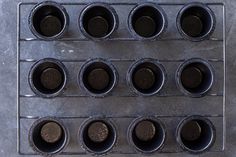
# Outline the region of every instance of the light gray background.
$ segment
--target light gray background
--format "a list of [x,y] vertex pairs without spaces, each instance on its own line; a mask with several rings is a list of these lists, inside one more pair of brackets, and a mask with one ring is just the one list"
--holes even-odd
[[[16,122],[16,81],[17,77],[16,72],[16,28],[16,17],[17,5],[20,1],[6,0],[0,0],[0,14],[1,18],[0,27],[0,65],[1,63],[0,70],[1,71],[0,78],[1,87],[0,90],[0,101],[1,99],[0,110],[0,156],[5,157],[13,157],[18,156],[16,149],[16,137],[17,133]],[[226,121],[227,119],[226,147],[225,151],[221,153],[207,153],[197,156],[216,157],[222,157],[220,156],[232,157],[236,156],[236,141],[235,143],[236,135],[236,120],[236,113],[234,116],[234,112],[236,112],[236,105],[235,107],[236,99],[234,98],[236,89],[236,83],[234,83],[236,71],[235,64],[236,66],[236,60],[235,62],[236,55],[234,51],[236,47],[236,44],[234,47],[235,38],[234,33],[236,33],[236,28],[234,24],[236,20],[236,11],[235,13],[236,5],[236,0],[225,0],[227,17],[226,39],[227,43],[227,52],[226,50],[227,65],[226,92],[227,90],[226,99]],[[182,157],[183,154],[157,154],[157,156],[164,157]],[[191,2],[188,0],[177,0],[174,2]],[[158,2],[173,2],[173,0],[161,0]],[[193,156],[188,154],[184,154],[186,157]],[[118,2],[127,2],[124,0],[122,0]],[[138,156],[136,155],[126,155],[129,156]],[[112,0],[116,2],[118,1]]]

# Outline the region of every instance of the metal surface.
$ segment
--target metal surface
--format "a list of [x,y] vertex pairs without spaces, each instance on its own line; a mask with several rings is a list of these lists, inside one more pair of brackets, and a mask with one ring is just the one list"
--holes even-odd
[[[2,121],[1,122],[1,156],[19,156],[16,151],[16,114],[16,91],[16,77],[16,23],[17,17],[16,6],[19,1],[1,1],[1,17],[3,21],[1,24],[1,52],[1,61],[2,65],[0,68],[2,74],[0,78],[2,83],[2,91],[0,95],[2,103],[1,108],[2,113],[1,116]],[[234,1],[225,1],[227,13],[226,17],[227,20],[225,41],[227,41],[226,53],[227,67],[226,92],[227,90],[226,101],[226,108],[217,108],[217,104],[223,99],[210,97],[211,101],[208,105],[204,105],[205,99],[200,102],[196,103],[187,98],[186,103],[190,103],[194,106],[198,103],[198,107],[194,107],[188,109],[186,104],[180,104],[181,108],[186,108],[180,112],[180,108],[174,105],[168,105],[169,104],[178,104],[178,97],[173,100],[168,100],[168,102],[161,100],[160,104],[167,105],[168,110],[169,111],[175,111],[175,113],[181,113],[186,116],[190,112],[196,113],[201,112],[206,115],[211,111],[215,115],[219,113],[226,113],[227,127],[225,134],[226,140],[224,152],[207,152],[198,156],[225,156],[234,157],[236,153],[235,148],[236,145],[235,140],[236,136],[235,132],[236,120],[235,113],[236,109],[235,104],[236,103],[235,96],[236,87],[234,82],[235,78],[235,58],[236,56],[234,52],[235,48],[235,39],[236,27],[234,26],[235,16],[234,10],[236,5]],[[40,104],[41,106],[41,110],[31,110],[26,106],[20,110],[24,112],[23,117],[28,118],[38,116],[54,115],[60,117],[69,112],[71,115],[75,116],[77,105],[75,100],[68,104],[67,101],[60,98],[61,104],[57,104],[55,100],[46,100],[43,102],[38,104],[34,104],[29,108],[33,109]],[[198,55],[207,55],[199,50],[199,48],[206,49],[210,52],[209,54],[212,59],[216,58],[218,45],[208,45],[213,41],[208,41],[206,45],[198,43],[197,46],[188,42],[188,47],[185,47],[193,53],[179,53],[177,47],[181,48],[182,44],[171,44],[168,40],[166,44],[169,48],[172,47],[172,51],[165,51],[171,53],[166,56],[172,56],[173,58],[188,57],[190,54],[198,56],[194,52],[199,52]],[[102,114],[109,115],[108,109],[113,108],[108,105],[102,105],[106,101],[99,98],[99,104],[82,97],[80,102],[85,102],[85,104],[80,105],[79,110],[84,113],[95,114],[100,113],[94,109],[89,112],[82,106],[87,106],[91,109],[94,108],[94,104],[105,109]],[[86,45],[86,43],[80,44],[58,43],[53,41],[53,45],[48,43],[51,47],[55,47],[60,53],[60,59],[63,59],[63,56],[69,53],[73,53],[74,47],[79,47],[83,49]],[[139,103],[135,105],[141,108],[137,111],[137,115],[139,115],[143,112],[154,113],[146,110],[149,106],[159,114],[163,114],[170,113],[162,109],[158,102],[157,107],[155,107],[148,105],[143,109]],[[115,112],[119,113],[125,113],[131,115],[131,108],[125,104],[127,98],[121,98],[116,101],[121,103],[119,108],[126,108],[126,111],[119,109]],[[69,130],[77,130],[77,126],[82,123],[83,120],[75,121],[65,118],[69,125],[70,123]],[[166,157],[167,156],[173,157],[180,156],[193,156],[186,153],[166,153],[156,154],[156,156]],[[35,121],[35,119],[21,119],[22,128],[26,132],[29,125]],[[95,43],[91,42],[93,46],[101,50],[105,47],[112,48],[114,44]],[[181,120],[182,118],[173,122],[174,121],[169,121],[167,116],[163,121],[170,127]],[[112,49],[113,55],[117,54],[124,57],[128,57],[132,54],[119,54],[120,49]],[[149,43],[139,44],[138,50],[144,47],[150,47],[157,48]],[[55,52],[51,52],[46,50],[42,53],[42,57],[47,57],[48,54],[52,55],[56,55]],[[72,145],[71,149],[77,150],[76,141],[72,139]],[[28,49],[40,50],[32,43],[31,47],[28,44]],[[136,155],[124,155],[113,154],[108,156],[138,156]],[[219,122],[218,118],[213,116],[212,121]],[[120,47],[132,47],[128,43]],[[22,138],[23,145],[27,145],[27,141]],[[126,132],[125,127],[121,127],[122,132]],[[178,3],[184,3],[190,1],[181,1],[179,0]],[[172,31],[167,31],[167,35],[170,36]],[[168,142],[171,145],[171,133]],[[140,98],[136,97],[138,101],[145,101]],[[153,103],[149,98],[144,100]],[[33,59],[36,59],[29,56],[24,58]],[[73,132],[71,136],[75,136],[77,132]],[[61,48],[65,46],[69,49],[66,50]],[[70,70],[77,74],[76,69]],[[38,112],[44,109],[48,112]],[[126,16],[128,11],[121,14]],[[126,30],[120,34],[127,34]],[[169,67],[174,67],[180,64],[176,64]],[[159,1],[167,3],[172,1]],[[164,48],[160,48],[159,50],[163,52]],[[133,99],[129,104],[135,103]],[[125,148],[121,146],[120,150],[124,150]],[[25,48],[26,54],[30,54]],[[25,148],[26,152],[31,149]],[[223,123],[218,127],[222,128]],[[90,46],[89,50],[94,50]],[[66,107],[62,107],[64,102]],[[52,103],[57,105],[52,107]],[[69,104],[71,109],[67,109]],[[137,51],[137,56],[141,56],[140,55]],[[217,68],[222,67],[219,64]],[[31,35],[28,39],[33,38]],[[129,120],[133,120],[132,116]],[[91,155],[83,155],[87,157]],[[120,142],[125,145],[125,142]],[[207,44],[209,47],[205,48]],[[85,1],[82,2],[86,5]],[[161,58],[167,59],[162,56]],[[153,55],[149,53],[151,57]],[[178,54],[175,56],[172,54]],[[74,84],[68,86],[74,86]],[[215,111],[212,111],[213,107]],[[174,27],[174,22],[172,26]],[[104,54],[109,54],[108,52]],[[118,2],[122,3],[123,1]],[[41,43],[48,44],[43,42]]]
[[[59,105],[68,111],[55,116],[61,119],[66,125],[65,119],[77,122],[100,114],[105,117],[116,121],[115,125],[118,126],[117,133],[119,133],[120,141],[124,142],[128,140],[124,138],[127,133],[120,130],[122,128],[127,128],[128,120],[147,115],[157,117],[166,125],[172,122],[172,126],[166,127],[166,132],[169,136],[177,126],[180,120],[191,115],[201,115],[211,120],[217,131],[216,140],[209,151],[222,151],[224,144],[224,93],[224,46],[225,42],[224,33],[224,4],[219,4],[209,3],[208,7],[218,14],[217,19],[218,24],[211,38],[198,43],[191,42],[192,46],[208,43],[207,47],[210,45],[217,45],[218,49],[216,54],[211,57],[209,53],[201,54],[195,54],[188,52],[188,56],[184,56],[185,52],[177,52],[183,55],[173,58],[169,56],[170,50],[166,45],[167,41],[171,44],[181,43],[184,47],[179,47],[174,51],[181,51],[181,49],[189,49],[188,45],[189,41],[182,38],[180,33],[168,25],[161,26],[169,27],[165,30],[170,35],[164,34],[158,41],[149,42],[149,46],[142,49],[137,49],[136,52],[126,52],[126,46],[130,46],[137,48],[137,44],[138,40],[129,33],[122,35],[123,27],[127,27],[126,21],[132,8],[136,7],[139,4],[125,3],[114,3],[102,4],[105,6],[111,5],[117,13],[120,24],[115,34],[113,34],[105,41],[100,43],[110,43],[113,47],[104,46],[102,50],[95,47],[95,52],[87,47],[83,49],[88,52],[77,55],[78,51],[83,51],[79,45],[83,43],[83,45],[97,43],[82,36],[74,36],[67,34],[58,41],[54,41],[59,44],[71,44],[71,48],[69,48],[65,45],[60,47],[60,51],[58,46],[50,47],[53,41],[45,42],[34,37],[28,28],[27,23],[24,23],[35,3],[21,3],[18,8],[19,9],[18,56],[18,68],[19,72],[18,79],[18,107],[20,112],[18,112],[19,127],[18,131],[19,139],[18,152],[25,155],[35,154],[30,147],[21,143],[27,140],[23,137],[28,134],[27,130],[23,130],[21,127],[26,120],[34,121],[36,118],[49,114],[41,107],[42,103],[48,108],[49,102],[55,101],[51,108],[53,110]],[[41,99],[37,94],[33,94],[24,78],[27,77],[28,70],[34,62],[45,56],[57,59],[64,63],[70,76],[64,94],[51,100]],[[205,93],[205,86],[203,87],[204,95],[201,90],[199,95],[204,97],[196,99],[186,96],[179,91],[174,82],[176,76],[177,67],[187,60],[196,56],[205,60],[197,59],[193,59],[188,62],[196,61],[212,65],[215,72],[216,80],[212,86],[207,87],[207,91],[212,87],[208,93]],[[147,99],[140,97],[131,91],[127,87],[124,73],[129,69],[127,65],[131,65],[138,58],[146,58],[143,56],[148,56],[151,60],[139,60],[140,64],[152,68],[156,74],[162,76],[153,92],[143,92],[152,98]],[[101,93],[93,91],[84,81],[89,69],[98,66],[112,72],[117,70],[120,80],[115,88],[111,82],[111,88]],[[86,147],[96,154],[104,153],[115,154],[137,154],[129,145],[122,144],[118,144],[111,150],[106,149],[106,145],[98,147],[85,139]],[[72,3],[69,2],[60,4],[67,10],[70,21],[76,21],[81,13],[80,7],[84,8],[88,6],[80,3]],[[183,151],[176,142],[177,137],[172,137],[164,145],[159,153],[178,153]],[[158,3],[168,17],[173,17],[173,13],[177,14],[184,4],[168,3]],[[199,106],[199,111],[195,112],[191,111],[193,103],[187,103],[187,99],[198,104],[207,105],[212,109],[211,103],[217,101],[217,107],[219,110],[213,109],[206,111]],[[75,154],[87,153],[79,147],[79,143],[74,145],[70,142],[68,146],[61,154]],[[83,90],[76,88],[77,82],[75,73],[81,68],[83,72],[79,73],[79,79],[83,79],[83,84],[89,95],[85,94]],[[151,143],[150,148],[141,146],[142,153],[155,153],[156,149]],[[91,100],[93,105],[97,104],[99,107],[92,108],[87,105],[83,107],[89,112],[83,112],[78,109],[82,106],[90,102]],[[70,24],[67,32],[75,32],[80,33],[77,25]],[[176,112],[176,110],[171,110],[161,102],[160,98],[167,103],[178,108],[180,112]],[[127,100],[122,103],[129,107],[129,113],[123,113],[128,108],[117,108],[123,98]],[[107,93],[106,98],[95,99],[89,96],[97,96],[94,94],[101,94],[105,97],[104,93]],[[74,52],[61,55],[57,54],[62,50],[69,51],[67,50],[72,49]],[[33,48],[38,47],[40,53],[34,54],[32,49],[25,49],[30,46]],[[112,49],[122,46],[125,47],[120,49],[118,57]],[[34,107],[35,114],[27,104],[38,105]],[[170,81],[165,81],[164,72],[164,68]],[[140,104],[143,111],[139,112],[135,106]],[[159,53],[155,53],[154,46],[159,46]],[[176,21],[176,18],[168,18],[169,23]],[[78,123],[78,129],[71,127],[70,132],[76,131],[80,128]],[[118,11],[127,11],[126,16],[122,15]],[[73,109],[70,103],[80,106]],[[97,58],[107,59],[102,63]],[[114,70],[109,68],[109,64],[114,65]],[[151,103],[147,100],[156,101],[161,103]],[[170,99],[175,100],[175,104],[170,103]],[[184,108],[180,107],[183,104],[188,105]],[[76,112],[72,114],[71,110],[79,110]],[[73,11],[77,11],[80,13],[72,14]],[[124,53],[130,54],[125,58]],[[30,126],[30,123],[26,124],[26,128]],[[160,61],[160,66],[155,62]],[[209,148],[204,147],[203,151]],[[211,86],[213,81],[209,81]],[[91,111],[96,111],[92,115]],[[159,110],[162,106],[162,112]],[[200,102],[205,99],[204,103]],[[85,63],[85,66],[80,67]],[[100,101],[103,101],[102,106]],[[83,103],[80,101],[84,99]]]
[[[114,55],[114,52],[110,52],[110,56],[104,53],[111,51],[112,47],[104,49],[101,54],[95,53],[91,56],[85,56],[89,53],[89,49],[85,47],[88,53],[81,53],[81,55],[65,54],[63,57],[55,55],[50,55],[50,52],[59,53],[49,45],[53,41],[45,43],[33,37],[31,33],[24,22],[35,3],[21,3],[19,6],[19,12],[18,53],[18,68],[19,72],[18,79],[18,107],[20,112],[18,112],[19,127],[18,132],[18,150],[20,154],[28,155],[35,154],[28,146],[21,142],[28,140],[23,137],[29,133],[21,129],[22,123],[28,119],[36,119],[41,116],[40,113],[48,114],[48,112],[43,112],[41,105],[51,105],[51,100],[42,99],[28,90],[29,85],[26,84],[24,77],[32,63],[42,57],[46,49],[42,49],[43,46],[49,51],[46,55],[61,60],[65,65],[69,72],[70,78],[67,85],[71,83],[71,87],[67,87],[62,97],[66,100],[68,112],[60,115],[53,115],[61,119],[69,118],[71,121],[78,122],[83,119],[101,114],[110,119],[116,120],[116,125],[120,128],[127,128],[127,123],[121,121],[134,118],[140,116],[148,115],[158,117],[166,125],[171,122],[175,122],[173,126],[166,129],[167,134],[171,134],[172,130],[176,128],[179,122],[177,121],[189,115],[200,115],[206,117],[212,121],[214,117],[218,121],[212,122],[217,131],[216,139],[214,144],[209,151],[222,151],[224,144],[224,101],[224,61],[224,46],[225,42],[224,33],[224,19],[223,4],[207,4],[211,9],[217,11],[219,15],[217,18],[218,25],[211,39],[200,42],[203,43],[212,42],[207,45],[218,45],[218,56],[211,56],[207,53],[203,56],[196,55],[210,62],[214,69],[218,83],[213,85],[211,91],[195,101],[197,103],[201,103],[201,100],[205,99],[204,105],[208,105],[213,101],[220,100],[217,106],[220,110],[213,109],[206,114],[203,111],[183,113],[169,110],[165,107],[162,107],[164,111],[159,113],[155,108],[156,103],[151,103],[140,97],[141,103],[137,100],[138,96],[136,96],[124,86],[126,77],[123,75],[128,69],[125,64],[130,64],[138,57],[152,53],[152,63],[147,63],[151,68],[152,66],[148,64],[155,64],[159,60],[168,73],[169,82],[165,82],[166,83],[162,91],[155,95],[150,100],[161,103],[160,98],[166,101],[170,105],[174,105],[181,110],[191,109],[191,107],[181,108],[179,105],[170,103],[170,98],[181,104],[192,105],[192,103],[186,103],[187,97],[191,102],[192,99],[180,93],[172,81],[175,76],[176,67],[189,58],[194,58],[194,54],[189,54],[185,57],[164,59],[164,57],[168,57],[168,53],[164,53],[160,50],[159,55],[148,49],[153,47],[155,43],[166,52],[168,47],[157,43],[164,40],[173,44],[180,41],[185,48],[188,41],[182,39],[177,32],[172,31],[173,34],[165,35],[157,41],[153,42],[146,48],[137,50],[138,53],[145,51],[146,53],[142,55],[132,54],[132,51],[125,53],[133,55],[125,58],[122,54],[120,57]],[[81,112],[71,113],[71,107],[68,103],[73,103],[79,105],[83,105],[91,101],[93,105],[101,105],[98,99],[94,99],[84,94],[84,91],[75,88],[77,84],[72,84],[76,81],[73,69],[78,69],[84,61],[88,60],[91,58],[107,58],[114,66],[117,70],[121,81],[117,83],[117,87],[113,89],[107,98],[99,99],[104,101],[103,105],[107,108],[106,104],[109,103],[110,109],[106,110],[107,114],[103,113],[106,108],[85,107],[89,112]],[[127,45],[131,45],[136,48],[137,39],[130,37],[130,33],[124,38],[119,32],[123,32],[119,28],[127,24],[123,23],[116,31],[116,36],[111,36],[108,40],[112,39],[113,46],[121,46],[120,41],[126,41]],[[91,40],[81,37],[72,37],[69,35],[64,35],[57,44],[67,43],[66,39],[71,42],[73,51],[79,50],[75,44],[79,44],[82,42],[85,44],[91,44]],[[161,152],[166,153],[170,152],[175,153],[182,152],[175,140],[177,138],[169,138],[173,145],[166,142]],[[160,3],[159,6],[165,10],[167,18],[173,12],[175,6],[177,13],[185,4],[170,3],[164,4]],[[114,154],[137,154],[127,145],[123,145],[125,149],[120,149],[122,145],[117,144],[109,153]],[[130,107],[130,112],[125,114],[121,112],[117,112],[118,108],[116,106],[120,104],[115,101],[111,101],[110,99],[122,100],[122,98],[127,98],[126,102]],[[126,7],[134,8],[137,4],[122,3],[122,4],[117,3],[109,4],[116,10],[124,11]],[[69,11],[74,11],[81,7],[87,7],[83,4],[79,3],[68,3],[60,4]],[[62,152],[69,155],[87,153],[79,149],[71,149],[73,144],[69,142],[69,146]],[[31,49],[25,49],[24,46],[29,47],[30,45],[41,52],[35,56]],[[116,12],[120,22],[125,21],[129,14],[120,16],[119,12]],[[63,104],[59,97],[57,97],[52,108],[56,109],[56,105]],[[126,134],[118,129],[117,132],[120,133],[120,141],[125,142],[127,139],[121,137]],[[78,32],[71,23],[68,28],[68,32]],[[72,16],[75,14],[68,13],[71,21],[76,21],[79,16]],[[34,109],[37,113],[33,113],[30,107],[24,106],[30,103],[32,105],[37,104]],[[135,105],[139,104],[142,105],[143,112],[137,112]],[[150,150],[144,147],[143,153],[154,152],[155,148]],[[157,85],[158,89],[163,86],[164,80]],[[60,48],[66,51],[69,50],[65,45]],[[86,67],[80,78],[86,75]],[[92,151],[95,153],[100,151],[99,147]],[[164,117],[168,117],[169,122],[164,122]],[[175,18],[169,18],[169,22],[177,20]],[[163,71],[158,69],[157,75]],[[134,40],[131,42],[127,41],[128,38]],[[91,61],[88,67],[92,66],[93,62]],[[32,112],[29,114],[25,113],[27,110]],[[170,35],[173,35],[172,39],[170,41]],[[198,43],[190,43],[195,46]],[[82,103],[80,101],[84,99],[87,99]],[[96,113],[90,114],[91,110]],[[172,28],[168,27],[170,33]],[[184,55],[188,52],[181,52]],[[200,91],[200,96],[204,95]],[[176,97],[181,98],[176,101]],[[74,128],[69,131],[77,130]],[[73,5],[77,7],[72,9]],[[33,46],[32,42],[37,44]],[[158,103],[159,107],[163,105]],[[208,148],[204,147],[203,151]],[[172,7],[168,9],[164,7]],[[181,51],[181,46],[178,50]],[[125,51],[125,49],[120,50]],[[72,57],[75,59],[70,59]]]

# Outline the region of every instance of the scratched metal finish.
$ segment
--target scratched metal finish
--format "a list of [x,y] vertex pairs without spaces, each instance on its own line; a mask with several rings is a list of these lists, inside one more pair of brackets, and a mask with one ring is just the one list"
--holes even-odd
[[[76,138],[78,130],[84,120],[93,115],[104,115],[111,119],[117,128],[118,136],[118,141],[113,149],[108,156],[137,156],[132,148],[128,144],[126,138],[127,127],[134,118],[143,115],[155,115],[166,125],[167,133],[167,139],[161,153],[156,153],[152,156],[193,156],[182,151],[175,141],[174,133],[177,125],[185,116],[199,114],[208,117],[215,125],[217,132],[216,142],[210,151],[196,156],[234,156],[235,152],[234,114],[235,109],[234,104],[234,93],[235,89],[233,82],[235,74],[234,59],[235,55],[231,50],[235,49],[233,43],[235,29],[233,25],[235,20],[234,10],[235,2],[226,2],[226,35],[224,39],[223,14],[223,5],[215,5],[211,7],[215,12],[217,19],[217,26],[211,40],[195,43],[183,40],[174,40],[181,38],[175,26],[175,19],[177,11],[182,7],[180,6],[162,5],[167,14],[169,25],[161,40],[153,42],[123,41],[109,41],[95,42],[86,40],[81,43],[78,41],[55,41],[51,42],[35,41],[31,39],[34,38],[28,29],[27,24],[27,17],[32,6],[28,5],[22,10],[19,22],[21,23],[20,36],[19,56],[20,70],[19,76],[20,88],[19,92],[20,96],[20,131],[20,152],[25,155],[34,156],[32,150],[29,146],[28,141],[28,132],[30,127],[37,117],[52,116],[60,117],[68,127],[71,139],[69,145],[62,156],[69,156],[65,154],[71,153],[75,156],[90,156],[90,154],[85,154],[78,143]],[[6,74],[0,77],[2,84],[4,90],[0,94],[2,102],[1,111],[2,124],[1,131],[3,138],[0,143],[2,156],[19,156],[16,149],[17,137],[17,125],[16,94],[16,58],[17,54],[16,23],[9,20],[5,20],[2,24],[2,33],[1,48],[3,52],[1,57],[2,63],[1,71]],[[46,99],[35,97],[28,84],[27,79],[29,69],[36,60],[41,59],[47,57],[51,57],[59,59],[63,61],[69,71],[70,77],[66,90],[62,98]],[[186,58],[199,57],[207,59],[213,66],[215,70],[216,82],[207,96],[199,99],[194,99],[183,96],[175,86],[174,75],[177,67]],[[88,97],[77,85],[76,79],[81,66],[88,58],[93,58],[95,57],[108,58],[115,66],[119,74],[119,81],[118,85],[108,97],[99,99]],[[158,95],[148,98],[144,98],[133,95],[126,85],[125,78],[128,67],[137,59],[146,57],[155,58],[161,61],[167,72],[167,81],[163,89]],[[114,6],[119,16],[120,24],[119,28],[112,36],[113,39],[132,38],[127,31],[126,18],[132,6],[127,7],[120,5],[116,6],[114,1]],[[68,32],[63,38],[84,38],[78,30],[77,25],[77,15],[76,11],[80,11],[83,6],[70,10],[71,4],[67,9],[71,19],[71,24]],[[1,2],[2,10],[1,16],[4,20],[12,17],[16,22],[17,18],[17,12],[16,7],[19,2]],[[223,99],[224,93],[223,76],[225,59],[223,55],[224,45],[224,40],[227,40],[226,58],[228,68],[226,78],[226,108],[224,108]],[[226,134],[224,134],[224,117],[227,123]],[[157,1],[160,3],[173,3],[173,1],[164,1]],[[185,3],[190,1],[175,1],[175,3]],[[140,1],[129,1],[129,3],[135,3]],[[9,42],[3,41],[5,37]],[[213,1],[201,1],[211,3]],[[79,1],[81,2],[88,3],[88,1]],[[34,52],[40,50],[40,53]],[[93,50],[97,50],[95,54]],[[106,1],[110,3],[113,1]]]
[[[216,27],[214,32],[210,39],[198,43],[185,40],[180,36],[175,26],[176,16],[184,4],[172,3],[161,3],[159,4],[167,14],[169,24],[166,31],[158,41],[142,42],[138,41],[130,35],[127,29],[127,18],[132,9],[138,3],[112,3],[110,4],[116,11],[119,18],[119,26],[115,33],[106,41],[95,42],[85,38],[78,29],[78,17],[82,9],[88,5],[87,3],[67,3],[62,4],[66,9],[70,18],[69,28],[66,34],[58,41],[44,41],[36,39],[29,30],[28,25],[28,15],[36,3],[23,3],[19,4],[18,42],[18,84],[18,103],[19,137],[18,150],[20,154],[25,155],[35,154],[27,143],[28,135],[31,124],[36,118],[47,116],[54,116],[63,120],[65,124],[69,129],[70,135],[70,140],[69,144],[62,154],[71,154],[78,155],[89,154],[82,149],[78,139],[76,142],[77,133],[80,128],[81,123],[89,117],[99,116],[106,117],[114,122],[118,136],[116,145],[108,154],[138,154],[128,145],[126,137],[127,133],[127,129],[132,120],[140,116],[156,116],[165,124],[167,136],[163,149],[158,153],[178,153],[182,151],[176,142],[175,131],[180,121],[187,116],[198,115],[206,117],[210,119],[215,127],[216,131],[215,143],[209,151],[222,151],[224,148],[224,86],[225,40],[224,29],[224,5],[221,3],[209,3],[208,5],[216,15]],[[45,58],[53,58],[58,59],[63,62],[68,70],[69,80],[63,95],[57,97],[52,99],[44,99],[39,97],[32,92],[27,81],[30,69],[36,61]],[[77,80],[78,72],[86,60],[95,58],[103,58],[109,60],[117,69],[119,77],[119,81],[117,87],[107,97],[101,98],[94,98],[85,93],[78,87]],[[186,60],[192,58],[201,58],[209,61],[213,67],[215,74],[215,81],[211,90],[205,97],[196,99],[185,96],[176,88],[175,81],[175,74],[176,68]],[[157,95],[145,98],[134,95],[126,85],[126,74],[129,67],[134,61],[141,58],[153,58],[159,61],[164,66],[167,73],[167,80],[161,92]]]

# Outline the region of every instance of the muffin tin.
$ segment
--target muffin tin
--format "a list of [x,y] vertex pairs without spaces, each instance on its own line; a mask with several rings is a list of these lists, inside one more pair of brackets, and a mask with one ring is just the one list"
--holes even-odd
[[[137,154],[152,155],[159,153],[176,153],[187,152],[195,154],[211,151],[220,151],[224,149],[225,118],[224,114],[225,100],[225,9],[223,3],[152,3],[148,2],[106,3],[102,1],[93,3],[79,2],[56,2],[46,1],[41,3],[23,2],[18,5],[18,56],[17,60],[18,68],[18,92],[17,111],[18,123],[18,152],[22,155],[29,155],[40,154],[44,156],[49,156],[58,154],[71,155]],[[54,130],[55,134],[51,134],[50,129]],[[191,21],[194,25],[189,28]]]

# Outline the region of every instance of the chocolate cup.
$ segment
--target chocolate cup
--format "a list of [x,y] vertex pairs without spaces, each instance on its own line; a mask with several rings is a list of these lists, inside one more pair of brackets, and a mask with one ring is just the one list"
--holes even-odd
[[[193,116],[186,118],[180,122],[180,123],[177,128],[176,134],[176,138],[178,143],[181,147],[182,149],[187,151],[191,153],[201,153],[206,151],[210,149],[210,147],[214,144],[215,138],[215,130],[214,126],[211,122],[211,121],[203,117],[199,116]],[[195,123],[199,126],[198,127],[194,127],[192,124],[192,129],[190,126],[189,128],[189,123]],[[200,134],[197,136],[192,134],[197,134],[195,133]],[[190,139],[187,137],[191,137]],[[199,131],[200,128],[200,133]]]
[[[132,145],[137,152],[144,154],[151,154],[161,150],[164,144],[166,136],[166,133],[164,125],[157,119],[153,117],[142,117],[134,120],[130,125],[128,129],[128,140],[130,144],[131,145]],[[140,123],[143,123],[144,121],[149,122],[153,125],[155,129],[153,130],[152,131],[152,132],[155,130],[155,132],[154,134],[146,131],[148,131],[147,126],[143,125],[143,126],[138,127]],[[147,135],[145,136],[140,136],[142,137],[137,136],[139,133],[144,132],[142,133]]]
[[46,98],[50,98],[55,97],[61,94],[63,91],[66,85],[67,81],[67,72],[66,68],[63,63],[56,59],[50,58],[46,58],[36,62],[31,68],[29,74],[29,78],[28,76],[30,86],[33,92],[37,95]]
[[[115,126],[112,123],[112,122],[107,119],[97,117],[99,118],[92,118],[85,121],[82,125],[79,132],[79,140],[82,145],[83,148],[88,152],[92,154],[99,155],[105,154],[109,152],[113,147],[115,144],[117,139],[117,135]],[[104,125],[105,125],[107,130],[99,130],[100,129],[104,129],[102,128],[94,128],[93,126],[93,129],[98,129],[98,130],[95,130],[91,131],[90,128],[91,124],[92,125],[96,123],[100,123]],[[98,135],[94,135],[100,138],[98,139],[100,140],[92,140],[96,138],[91,138],[92,134],[93,134],[97,131]],[[106,134],[105,136],[104,134],[105,132]]]
[[200,41],[205,40],[210,38],[215,29],[216,21],[215,16],[212,10],[205,4],[195,2],[197,3],[190,3],[186,5],[182,8],[178,14],[177,19],[177,27],[181,35],[186,39],[193,41]]
[[[64,150],[68,143],[69,139],[69,134],[67,129],[62,122],[58,119],[54,117],[44,117],[35,121],[31,127],[29,133],[29,137],[28,135],[30,145],[34,151],[44,156],[50,156],[54,155],[59,154]],[[56,141],[52,143],[47,142],[42,138],[41,134],[41,130],[44,125],[48,123],[53,123],[57,124],[60,128],[61,130],[61,134],[60,138]]]
[[176,82],[178,87],[182,93],[191,97],[202,97],[206,95],[210,90],[214,82],[214,74],[212,66],[205,60],[198,58],[194,58],[186,61],[182,64],[181,64],[176,73]]
[[94,40],[104,40],[110,37],[115,30],[117,29],[118,25],[118,18],[117,14],[114,9],[109,5],[105,3],[93,3],[84,8],[84,9],[80,15],[79,20],[79,24],[81,32],[88,38]]
[[153,40],[158,39],[165,30],[167,26],[167,20],[166,15],[163,9],[159,6],[153,3],[143,3],[141,4],[136,6],[130,13],[128,19],[128,24],[129,30],[134,37],[139,40]]
[[50,1],[46,1],[36,5],[31,11],[29,17],[29,27],[32,33],[38,38],[44,40],[53,40],[61,38],[67,29],[69,24],[69,17],[66,10],[63,6],[58,3]]

